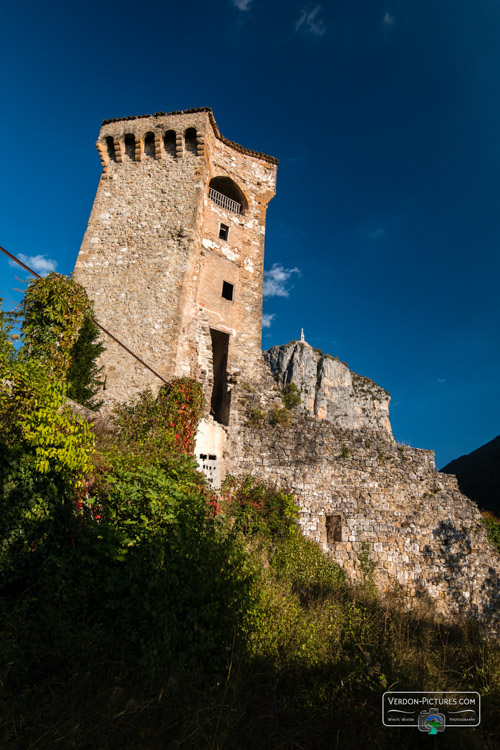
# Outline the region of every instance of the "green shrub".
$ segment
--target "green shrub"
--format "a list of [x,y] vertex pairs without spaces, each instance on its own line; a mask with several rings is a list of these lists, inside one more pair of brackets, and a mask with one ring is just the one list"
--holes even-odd
[[247,423],[256,427],[260,427],[264,424],[267,414],[259,404],[249,409],[247,416]]
[[66,387],[63,382],[50,379],[40,363],[13,359],[8,367],[4,367],[0,379],[0,574],[7,581],[22,579],[42,553],[48,559],[54,548],[72,535],[74,501],[84,486],[85,477],[90,470],[94,444],[94,437],[88,423],[66,408]]
[[493,513],[486,511],[482,515],[482,522],[487,531],[488,538],[500,553],[500,519],[496,517]]
[[324,598],[331,595],[338,595],[345,592],[346,575],[343,569],[329,559],[322,551],[317,543],[308,539],[301,534],[296,534],[287,538],[280,544],[272,558],[271,564],[279,580],[286,580],[292,585],[292,590],[300,595],[302,601],[310,601]]
[[116,405],[112,417],[114,423],[118,431],[118,438],[122,445],[140,452],[163,457],[173,453],[189,455],[193,453],[197,428],[203,412],[203,397],[201,384],[188,378],[179,378],[160,388],[155,397],[148,388],[127,403]]
[[290,421],[290,412],[288,409],[274,406],[269,413],[269,420],[271,425],[275,426],[281,424],[288,425]]
[[295,383],[291,382],[286,385],[282,391],[282,398],[285,408],[289,410],[293,409],[298,406],[301,402],[301,395]]
[[254,477],[249,475],[242,478],[238,478],[228,475],[222,485],[221,490],[221,504],[223,512],[234,524],[234,528],[249,537],[255,536],[274,541],[292,536],[296,533],[298,513],[293,496],[281,489],[276,489],[265,484]]

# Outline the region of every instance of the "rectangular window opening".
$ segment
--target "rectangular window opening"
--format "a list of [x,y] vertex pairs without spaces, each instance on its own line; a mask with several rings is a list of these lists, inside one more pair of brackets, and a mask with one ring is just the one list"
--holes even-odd
[[227,368],[229,345],[229,334],[214,329],[210,329],[212,345],[213,375],[213,384],[211,400],[211,410],[210,412],[216,421],[227,426],[229,423],[231,392],[228,388],[227,375]]
[[233,298],[234,285],[228,282],[224,281],[223,282],[222,293],[222,297],[232,302]]
[[342,542],[342,517],[339,515],[326,515],[326,525],[327,543]]
[[226,241],[228,240],[229,228],[227,225],[221,223],[220,225],[219,234],[219,238],[224,240]]

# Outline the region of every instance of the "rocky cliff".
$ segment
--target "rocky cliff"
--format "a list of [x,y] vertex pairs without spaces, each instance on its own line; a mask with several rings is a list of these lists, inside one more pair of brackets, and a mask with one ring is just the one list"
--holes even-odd
[[389,406],[390,396],[386,391],[371,380],[350,371],[346,364],[328,354],[324,356],[321,351],[312,347],[306,341],[293,341],[287,344],[273,347],[264,353],[264,357],[280,387],[292,382],[296,385],[301,394],[302,400],[301,408],[319,418],[335,424],[340,428],[353,429],[365,428],[392,434],[389,418]]

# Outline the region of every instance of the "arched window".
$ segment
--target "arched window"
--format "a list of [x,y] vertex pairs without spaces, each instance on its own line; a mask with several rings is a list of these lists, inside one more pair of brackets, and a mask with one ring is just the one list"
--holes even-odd
[[153,132],[147,132],[144,138],[144,155],[149,158],[155,158],[155,137]]
[[135,159],[135,136],[132,134],[127,134],[125,137],[125,150],[126,156],[130,159],[134,161]]
[[209,195],[210,199],[223,208],[237,214],[244,214],[248,207],[246,199],[242,191],[234,181],[227,177],[215,177],[210,181],[209,190]]
[[165,133],[164,139],[164,143],[165,153],[175,157],[176,153],[176,134],[174,130],[170,130]]
[[116,161],[115,151],[114,146],[114,141],[113,137],[109,136],[106,139],[106,145],[108,156],[110,160]]
[[197,137],[196,139],[197,134],[195,128],[188,128],[185,132],[185,148],[186,152],[190,152],[196,155],[197,153]]

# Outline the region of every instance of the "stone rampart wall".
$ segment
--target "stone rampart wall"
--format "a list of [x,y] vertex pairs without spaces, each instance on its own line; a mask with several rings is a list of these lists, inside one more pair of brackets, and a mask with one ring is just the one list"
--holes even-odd
[[326,553],[345,568],[355,580],[363,575],[362,560],[368,555],[375,565],[375,581],[382,591],[401,584],[407,597],[414,602],[429,600],[437,612],[448,617],[466,613],[489,622],[498,617],[500,557],[487,538],[477,506],[459,492],[455,477],[436,472],[433,452],[396,445],[386,433],[340,429],[314,417],[294,417],[288,425],[271,426],[266,423],[260,427],[242,424],[232,435],[228,448],[228,470],[234,474],[250,473],[292,491],[300,504],[300,523],[305,534],[318,542]]

